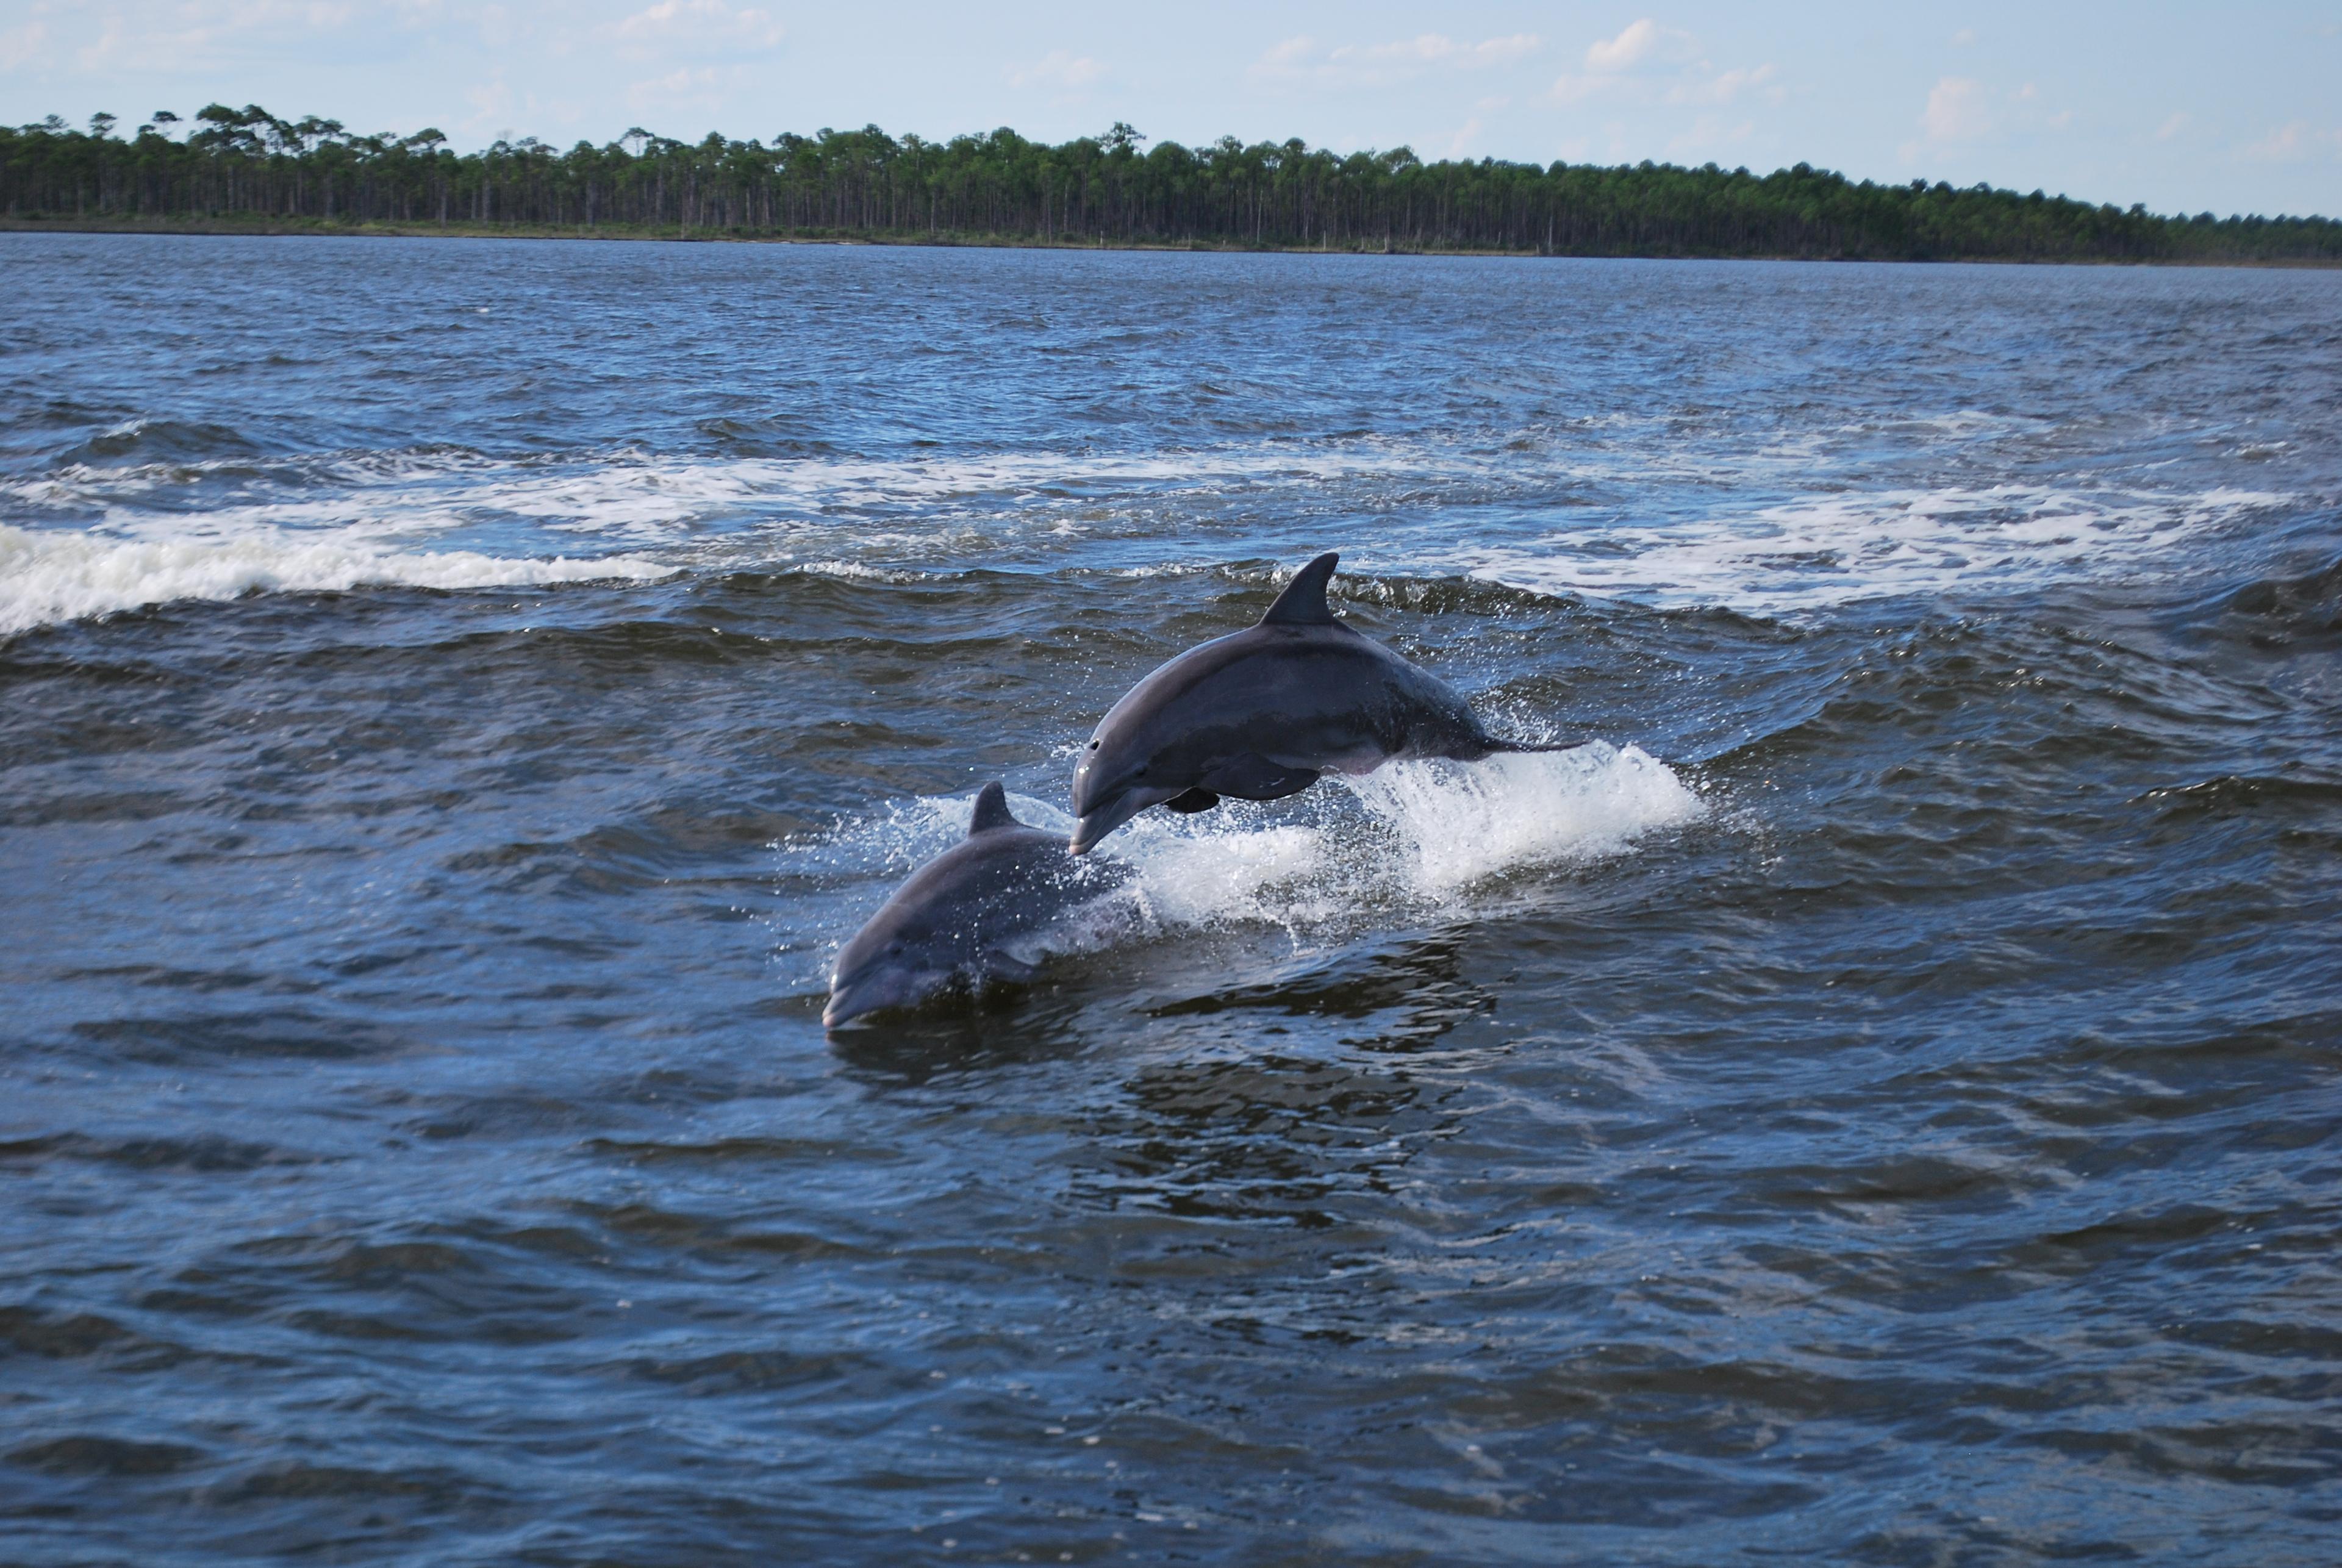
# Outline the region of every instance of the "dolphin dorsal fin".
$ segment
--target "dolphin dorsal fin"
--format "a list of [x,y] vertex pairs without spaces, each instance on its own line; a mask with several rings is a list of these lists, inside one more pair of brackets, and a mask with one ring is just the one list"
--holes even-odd
[[970,836],[996,828],[1020,825],[1008,806],[1003,784],[996,781],[984,786],[975,801],[969,831]]
[[1327,584],[1339,559],[1336,552],[1327,552],[1315,558],[1297,572],[1262,618],[1261,624],[1306,625],[1330,625],[1337,624],[1326,600]]

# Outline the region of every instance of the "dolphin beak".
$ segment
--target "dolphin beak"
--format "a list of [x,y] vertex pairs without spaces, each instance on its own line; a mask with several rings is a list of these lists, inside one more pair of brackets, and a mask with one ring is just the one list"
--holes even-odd
[[1080,816],[1067,846],[1071,854],[1083,855],[1117,828],[1153,805],[1170,798],[1174,791],[1132,788],[1121,792]]
[[835,982],[821,1016],[824,1028],[833,1028],[862,1015],[884,1009],[906,1005],[913,998],[906,988],[884,971]]

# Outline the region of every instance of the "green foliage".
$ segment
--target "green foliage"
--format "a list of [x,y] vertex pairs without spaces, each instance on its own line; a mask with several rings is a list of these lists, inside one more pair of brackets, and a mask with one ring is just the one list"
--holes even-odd
[[109,114],[77,132],[58,117],[0,133],[0,213],[115,222],[220,220],[734,235],[1370,250],[1493,251],[1551,255],[1919,259],[2297,261],[2342,264],[2342,223],[2320,217],[2175,217],[1978,185],[1858,184],[1803,164],[1762,177],[1740,169],[1422,160],[1408,147],[1343,156],[1301,143],[1153,144],[1127,125],[1052,146],[1005,129],[936,143],[868,127],[741,142],[713,135],[694,145],[635,128],[612,144],[557,149],[531,137],[458,156],[435,128],[407,136],[352,135],[337,121],[213,104],[185,123],[165,111],[125,139]]

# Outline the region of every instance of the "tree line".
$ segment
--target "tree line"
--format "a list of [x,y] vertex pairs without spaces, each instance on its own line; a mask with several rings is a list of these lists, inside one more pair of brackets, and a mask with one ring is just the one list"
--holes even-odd
[[2282,261],[2342,264],[2342,223],[2324,217],[2178,216],[1977,185],[1860,183],[1803,164],[1761,176],[1741,168],[1422,160],[1409,148],[1338,155],[1301,142],[1151,145],[1127,125],[1052,146],[1004,129],[938,142],[865,129],[688,143],[635,129],[612,143],[559,149],[530,137],[458,155],[436,128],[407,135],[352,134],[339,122],[211,105],[185,122],[165,110],[125,135],[110,114],[76,131],[58,117],[0,132],[0,215],[31,222],[275,225],[1017,243],[1522,253],[1526,255],[2080,261]]

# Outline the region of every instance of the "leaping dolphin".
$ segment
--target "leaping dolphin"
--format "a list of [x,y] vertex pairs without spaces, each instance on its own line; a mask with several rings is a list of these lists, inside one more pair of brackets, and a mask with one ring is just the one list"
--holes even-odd
[[1077,824],[1068,847],[1081,855],[1129,819],[1156,804],[1185,814],[1210,809],[1224,796],[1266,801],[1296,794],[1328,772],[1364,774],[1391,760],[1437,757],[1472,763],[1496,753],[1561,751],[1572,746],[1515,743],[1489,735],[1457,691],[1415,664],[1336,620],[1326,592],[1339,556],[1329,551],[1300,569],[1256,626],[1194,647],[1158,667],[1116,704],[1096,729],[1077,765],[1072,792]]
[[839,952],[822,1019],[828,1028],[873,1011],[912,1006],[956,985],[977,991],[990,982],[1030,979],[1034,965],[1008,950],[1021,939],[1031,937],[1076,906],[1108,891],[1122,880],[1122,867],[1073,860],[1058,837],[1020,823],[1009,810],[1002,784],[986,784],[975,801],[968,837],[917,870]]

